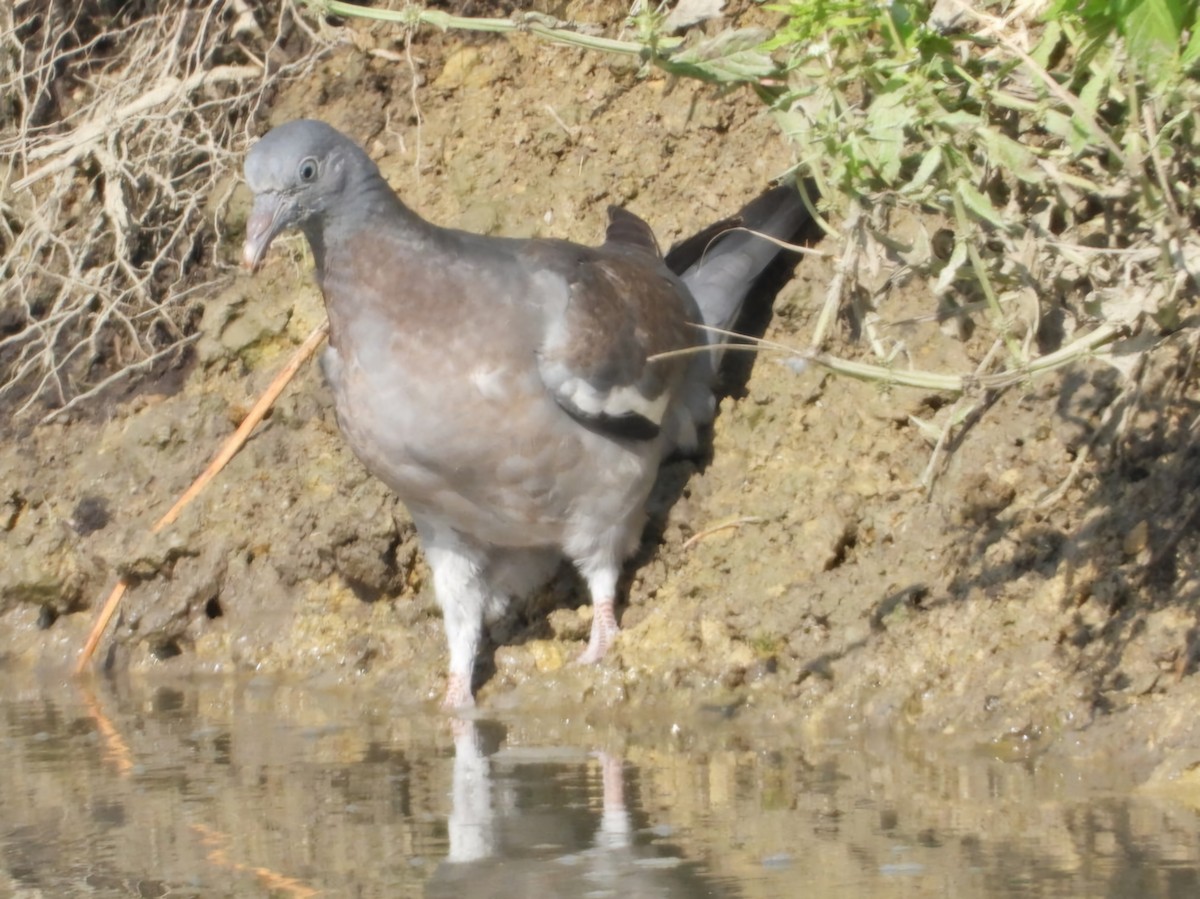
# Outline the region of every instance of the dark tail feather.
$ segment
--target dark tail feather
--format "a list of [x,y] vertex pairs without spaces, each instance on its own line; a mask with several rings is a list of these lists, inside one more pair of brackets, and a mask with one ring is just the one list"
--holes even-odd
[[730,328],[736,322],[744,300],[759,277],[782,250],[777,244],[757,235],[764,234],[779,241],[793,242],[809,222],[809,214],[796,188],[789,183],[766,191],[742,209],[736,216],[709,227],[673,247],[666,257],[667,265],[680,276],[695,298],[704,323],[717,328]]
[[[739,318],[744,302],[760,277],[783,250],[775,241],[794,242],[802,238],[811,220],[797,187],[789,184],[768,190],[743,208],[736,216],[709,227],[673,247],[666,257],[666,263],[687,285],[697,304],[700,317],[704,324],[723,329],[731,329]],[[691,359],[683,404],[688,414],[680,418],[673,436],[674,449],[689,453],[696,448],[698,430],[712,421],[716,407],[712,387],[724,353],[723,348],[714,347],[710,352],[694,354]],[[724,336],[711,333],[705,336],[710,343],[724,342]]]

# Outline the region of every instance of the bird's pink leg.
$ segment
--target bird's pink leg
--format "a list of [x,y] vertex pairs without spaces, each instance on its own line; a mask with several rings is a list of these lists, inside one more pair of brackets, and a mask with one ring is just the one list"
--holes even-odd
[[577,660],[581,664],[594,664],[602,659],[614,641],[620,629],[615,617],[613,599],[609,599],[594,603],[594,610],[589,639],[587,647]]
[[435,593],[443,614],[443,623],[449,648],[449,671],[443,709],[474,707],[471,685],[476,655],[481,641],[484,610],[488,604],[489,589],[484,579],[478,553],[472,545],[450,530],[441,531],[419,523],[427,561],[432,569]]
[[442,708],[449,710],[474,707],[475,703],[470,688],[469,678],[457,673],[451,672],[448,677],[446,693],[442,703]]
[[620,565],[609,563],[594,567],[582,566],[593,604],[593,614],[588,645],[577,661],[581,664],[593,664],[601,660],[611,646],[619,632],[619,628],[614,611],[614,600]]

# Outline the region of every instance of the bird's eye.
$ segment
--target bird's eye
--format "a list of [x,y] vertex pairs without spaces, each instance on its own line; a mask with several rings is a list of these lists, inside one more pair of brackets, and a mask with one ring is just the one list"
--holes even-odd
[[301,161],[298,170],[298,176],[302,182],[312,182],[317,177],[318,168],[316,160],[310,157]]

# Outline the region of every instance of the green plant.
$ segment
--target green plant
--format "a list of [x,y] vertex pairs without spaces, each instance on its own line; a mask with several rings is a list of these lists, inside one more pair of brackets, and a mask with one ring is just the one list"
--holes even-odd
[[[1192,234],[1198,215],[1195,181],[1198,85],[1188,75],[1200,51],[1195,4],[1156,0],[1054,5],[1040,20],[1022,19],[1017,9],[991,16],[998,4],[972,4],[973,17],[948,34],[926,18],[925,3],[805,2],[772,5],[786,18],[764,49],[781,56],[788,73],[786,89],[775,94],[772,105],[784,131],[797,147],[800,172],[816,180],[841,247],[839,271],[853,272],[862,253],[881,255],[927,279],[943,313],[982,320],[1004,353],[984,352],[982,369],[962,379],[963,390],[1013,381],[1096,354],[1097,348],[1139,328],[1171,329],[1181,320],[1181,306],[1195,295],[1200,252]],[[944,221],[945,255],[933,252],[936,234],[905,241],[890,235],[890,223],[904,211]],[[816,360],[847,285],[832,287],[810,348]],[[1047,312],[1064,312],[1062,341],[1050,347],[1038,339]],[[886,340],[874,344],[884,372],[893,354]],[[1136,367],[1123,357],[1119,363],[1127,373]],[[882,296],[867,317],[880,313]]]
[[1070,24],[1081,34],[1081,59],[1105,54],[1117,38],[1123,42],[1130,62],[1142,77],[1158,88],[1185,75],[1200,59],[1200,32],[1196,32],[1197,3],[1178,0],[1086,0],[1082,3],[1072,0],[1056,0],[1047,13],[1048,20]]

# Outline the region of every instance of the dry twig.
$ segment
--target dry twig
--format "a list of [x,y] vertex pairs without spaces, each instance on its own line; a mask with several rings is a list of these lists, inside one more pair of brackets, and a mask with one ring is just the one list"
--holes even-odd
[[190,297],[225,277],[216,251],[231,182],[249,126],[265,92],[284,79],[307,72],[326,47],[296,27],[290,1],[272,8],[274,35],[266,38],[243,3],[130,5],[108,15],[93,2],[8,4],[0,7],[0,183],[8,186],[0,195],[0,399],[20,413],[49,405],[50,417],[97,394],[121,378],[173,361],[186,346],[199,315]]
[[[234,456],[246,442],[253,430],[264,417],[280,394],[299,369],[312,355],[323,341],[328,331],[328,322],[322,322],[306,339],[263,393],[232,436],[223,445],[210,464],[164,515],[154,525],[151,532],[156,534],[175,521],[182,510],[188,505]],[[86,670],[99,642],[129,585],[129,580],[122,575],[103,605],[86,640],[75,668],[75,674],[81,674]]]

